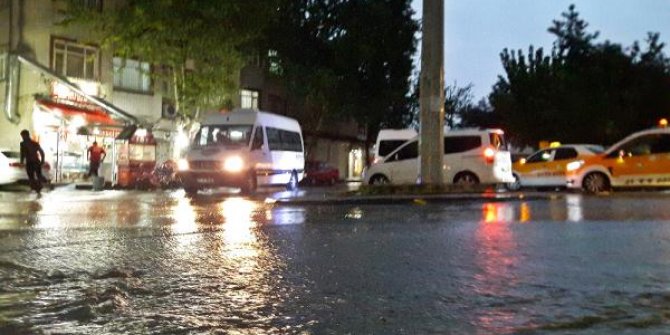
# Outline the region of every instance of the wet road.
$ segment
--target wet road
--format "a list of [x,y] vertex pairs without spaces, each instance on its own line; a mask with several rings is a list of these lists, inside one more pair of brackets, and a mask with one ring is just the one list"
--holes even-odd
[[608,197],[558,193],[547,199],[492,202],[469,200],[435,204],[308,206],[297,207],[274,204],[263,196],[253,199],[222,195],[204,195],[190,200],[181,192],[54,191],[39,198],[23,193],[0,193],[0,334],[66,333],[73,334],[142,333],[153,334],[507,334],[670,334],[670,193],[616,194]]

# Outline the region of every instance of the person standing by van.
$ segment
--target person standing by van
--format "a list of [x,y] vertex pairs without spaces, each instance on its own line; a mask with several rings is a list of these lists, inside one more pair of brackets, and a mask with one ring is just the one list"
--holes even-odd
[[29,131],[24,129],[20,133],[23,140],[20,145],[20,164],[25,164],[26,172],[30,183],[30,187],[38,193],[40,193],[42,188],[42,183],[47,181],[42,172],[42,167],[45,161],[45,153],[39,144],[31,139]]
[[97,141],[94,141],[91,147],[88,148],[87,153],[87,158],[90,164],[88,173],[87,177],[93,175],[98,178],[98,172],[101,162],[105,159],[106,155],[106,151],[102,147],[98,146]]

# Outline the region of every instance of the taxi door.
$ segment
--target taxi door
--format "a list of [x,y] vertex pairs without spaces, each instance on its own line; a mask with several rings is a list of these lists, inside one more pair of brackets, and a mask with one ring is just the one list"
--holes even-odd
[[664,135],[658,134],[649,134],[637,137],[623,144],[608,155],[606,159],[609,163],[607,167],[611,173],[614,185],[635,187],[638,186],[653,186],[660,182],[661,176],[670,174],[668,169],[667,154],[662,153],[663,150],[661,140]]
[[524,163],[516,162],[513,170],[520,176],[522,186],[539,186],[546,185],[546,178],[549,174],[552,167],[551,163],[556,149],[547,149],[541,150],[532,155]]

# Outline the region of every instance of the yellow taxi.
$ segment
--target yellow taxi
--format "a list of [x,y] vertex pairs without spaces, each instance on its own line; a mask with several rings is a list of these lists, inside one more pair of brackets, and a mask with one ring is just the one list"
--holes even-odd
[[517,190],[523,187],[566,187],[566,166],[569,162],[602,153],[604,150],[601,146],[590,144],[566,144],[551,147],[537,151],[526,158],[523,158],[513,164],[512,168],[515,179],[514,183],[507,185],[509,190]]
[[670,128],[655,128],[634,133],[617,143],[601,154],[591,157],[571,161],[566,167],[567,186],[571,188],[580,189],[590,193],[608,192],[615,187],[670,187]]

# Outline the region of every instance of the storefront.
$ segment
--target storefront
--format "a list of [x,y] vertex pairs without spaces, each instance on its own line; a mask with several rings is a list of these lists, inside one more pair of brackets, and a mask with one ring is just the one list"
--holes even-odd
[[98,83],[66,78],[54,73],[49,69],[31,60],[18,56],[18,60],[47,79],[46,93],[35,94],[31,119],[33,134],[40,143],[46,153],[47,159],[54,167],[54,182],[71,182],[83,179],[88,171],[87,149],[95,142],[106,150],[106,158],[101,165],[99,174],[108,181],[113,181],[116,168],[117,149],[115,140],[121,133],[125,126],[139,123],[135,117],[104,100],[98,97],[100,93],[100,84]]

